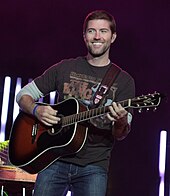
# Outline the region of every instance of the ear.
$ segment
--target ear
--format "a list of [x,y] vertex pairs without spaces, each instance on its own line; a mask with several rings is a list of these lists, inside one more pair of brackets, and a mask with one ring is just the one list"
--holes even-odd
[[114,42],[117,36],[117,34],[115,33],[113,33],[111,41],[112,44]]
[[84,30],[83,32],[83,38],[85,42],[86,40],[86,36]]

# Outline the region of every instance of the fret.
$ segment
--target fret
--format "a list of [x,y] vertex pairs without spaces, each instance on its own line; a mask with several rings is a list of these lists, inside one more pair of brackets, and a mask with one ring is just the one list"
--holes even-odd
[[[89,120],[91,118],[97,117],[106,114],[108,111],[109,113],[109,106],[104,106],[96,108],[95,108],[81,112],[77,114],[73,114],[62,118],[62,125],[65,126],[80,122]],[[124,100],[116,103],[122,104],[121,105],[125,108],[130,107],[134,108],[151,107],[155,106],[155,102],[156,100],[156,104],[159,104],[160,100],[160,95],[155,93],[156,94],[145,96],[141,96],[136,98]],[[159,99],[158,100],[156,99],[157,97],[155,96],[158,96]],[[152,104],[151,100],[154,101]],[[154,99],[155,97],[155,100]]]

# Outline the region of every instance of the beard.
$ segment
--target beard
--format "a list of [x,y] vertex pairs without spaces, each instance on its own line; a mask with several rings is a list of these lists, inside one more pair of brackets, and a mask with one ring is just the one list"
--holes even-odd
[[95,49],[97,50],[93,49],[94,48],[88,45],[87,47],[88,51],[89,52],[91,56],[95,57],[99,57],[105,54],[110,48],[110,46],[105,46],[99,50]]

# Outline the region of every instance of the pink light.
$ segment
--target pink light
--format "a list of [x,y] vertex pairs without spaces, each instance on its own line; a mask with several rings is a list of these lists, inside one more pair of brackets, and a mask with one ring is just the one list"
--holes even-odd
[[50,93],[50,104],[54,104],[55,100],[55,98],[56,92],[54,91]]
[[13,122],[15,120],[19,112],[19,107],[17,103],[16,102],[16,96],[19,91],[21,88],[21,83],[22,79],[18,77],[17,79],[15,91],[14,103],[13,112]]
[[7,76],[6,75],[4,84],[3,99],[2,104],[1,119],[1,124],[0,137],[0,141],[4,141],[5,139],[5,130],[7,118],[8,113],[9,99],[10,90],[11,82],[11,78]]
[[159,171],[160,179],[159,192],[159,196],[164,196],[164,188],[165,190],[164,183],[165,170],[166,160],[166,147],[167,143],[166,145],[167,139],[167,132],[163,130],[162,130],[160,134],[160,142],[159,157]]
[[71,196],[71,192],[69,191],[68,191],[66,196]]

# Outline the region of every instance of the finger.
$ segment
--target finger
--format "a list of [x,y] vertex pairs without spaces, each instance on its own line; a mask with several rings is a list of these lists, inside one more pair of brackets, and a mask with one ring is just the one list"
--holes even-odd
[[57,115],[58,111],[56,110],[54,110],[49,106],[46,108],[45,109],[41,114],[42,118],[45,118],[50,119],[55,121],[59,121],[60,119]]
[[118,115],[115,110],[114,107],[110,106],[109,105],[110,114],[108,114],[114,118],[118,118]]
[[47,126],[53,126],[53,124],[51,124],[43,120],[40,121]]
[[110,121],[116,121],[116,119],[108,113],[107,114],[106,113],[107,117]]
[[119,104],[113,103],[113,107],[115,111],[119,118],[121,118],[125,116],[125,114],[126,116],[128,112],[124,109],[126,108],[123,108],[121,104]]
[[49,106],[48,109],[48,114],[52,115],[53,116],[57,116],[58,111],[56,110],[55,110]]
[[52,115],[48,116],[42,119],[48,123],[53,124],[58,124],[58,123],[61,119],[62,118],[51,116]]
[[120,105],[122,104],[118,104],[114,102],[113,101],[112,106],[116,113],[117,113],[121,110],[124,108]]
[[49,114],[44,118],[48,118],[47,119],[55,122],[56,120],[57,122],[61,120],[61,118],[57,116],[49,115]]

